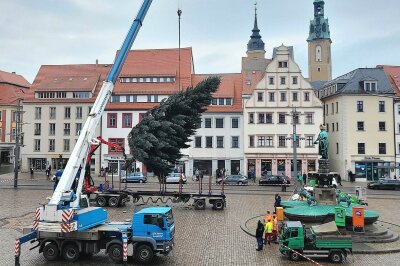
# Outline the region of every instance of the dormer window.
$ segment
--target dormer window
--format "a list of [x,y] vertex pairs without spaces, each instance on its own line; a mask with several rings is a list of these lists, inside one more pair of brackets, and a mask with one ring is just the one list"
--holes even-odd
[[365,91],[369,91],[373,92],[376,91],[377,86],[377,82],[375,81],[364,81],[364,89]]
[[279,61],[278,63],[278,67],[281,68],[287,68],[288,66],[288,62],[286,61]]

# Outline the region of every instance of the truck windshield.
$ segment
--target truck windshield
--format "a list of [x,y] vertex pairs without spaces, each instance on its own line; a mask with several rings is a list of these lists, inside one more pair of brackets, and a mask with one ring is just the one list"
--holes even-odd
[[174,222],[173,213],[172,215],[172,210],[171,210],[167,212],[166,215],[166,221],[169,228]]

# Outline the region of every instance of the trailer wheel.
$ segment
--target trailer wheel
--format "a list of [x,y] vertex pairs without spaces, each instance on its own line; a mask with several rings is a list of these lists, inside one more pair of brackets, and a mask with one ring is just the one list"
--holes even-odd
[[298,253],[298,250],[297,252],[291,251],[289,256],[290,260],[295,261],[299,261],[301,257],[300,256]]
[[194,206],[196,210],[204,210],[206,205],[205,200],[203,199],[198,199],[194,201]]
[[78,260],[80,255],[79,248],[74,244],[67,244],[63,249],[63,257],[65,261],[70,262],[74,262]]
[[106,198],[102,196],[98,196],[96,199],[96,201],[97,205],[101,207],[105,207],[107,203],[106,199],[104,199]]
[[224,208],[224,202],[221,200],[215,200],[213,203],[213,209],[216,210],[223,210]]
[[140,245],[136,250],[136,260],[139,262],[144,264],[149,263],[152,261],[154,254],[152,248],[147,245],[143,244],[144,245]]
[[59,255],[59,250],[57,245],[53,243],[48,243],[43,249],[43,254],[44,258],[48,261],[53,261],[57,259]]
[[108,205],[111,207],[117,207],[118,205],[118,198],[116,197],[110,197],[108,200]]
[[332,262],[337,263],[342,263],[343,261],[343,259],[344,255],[342,251],[333,251],[331,252],[329,257]]
[[119,244],[114,244],[110,246],[108,250],[108,254],[111,259],[112,260],[116,263],[118,263],[122,262],[123,258],[123,250],[121,245]]

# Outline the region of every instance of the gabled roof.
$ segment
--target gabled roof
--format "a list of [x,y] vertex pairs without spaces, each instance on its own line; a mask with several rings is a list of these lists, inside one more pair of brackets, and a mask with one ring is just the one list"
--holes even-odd
[[0,70],[0,83],[9,84],[21,87],[28,88],[31,84],[21,75],[16,74],[15,72],[11,73],[3,71]]
[[359,68],[336,78],[330,81],[325,83],[321,89],[322,90],[332,85],[337,85],[337,91],[332,94],[326,96],[329,96],[335,94],[372,94],[369,92],[364,91],[363,82],[366,81],[377,81],[377,88],[375,92],[372,92],[374,94],[395,94],[391,84],[382,68]]
[[376,67],[382,67],[386,74],[391,84],[394,91],[397,95],[398,96],[400,96],[400,66],[399,66],[380,65]]
[[[156,77],[171,76],[176,77],[176,82],[160,83],[147,83],[143,82],[139,83],[121,83],[118,79],[113,94],[172,94],[179,91],[178,84],[179,62],[179,49],[175,48],[170,49],[158,49],[136,50],[130,51],[123,66],[119,77]],[[184,89],[191,86],[191,75],[194,71],[192,53],[192,47],[187,48],[181,48],[180,53],[180,76],[181,88]]]
[[[110,69],[111,65],[99,64],[77,64],[75,65],[42,65],[24,101],[25,102],[93,102],[97,95]],[[82,91],[86,91],[90,90],[94,93],[92,98],[84,99],[35,99],[35,92],[40,91],[62,91],[60,90],[69,92]]]

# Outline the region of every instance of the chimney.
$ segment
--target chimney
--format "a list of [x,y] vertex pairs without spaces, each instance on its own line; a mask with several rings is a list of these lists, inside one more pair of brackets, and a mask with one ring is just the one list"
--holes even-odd
[[98,66],[98,59],[96,59],[96,66]]
[[13,70],[12,74],[16,74],[15,70],[14,72]]

